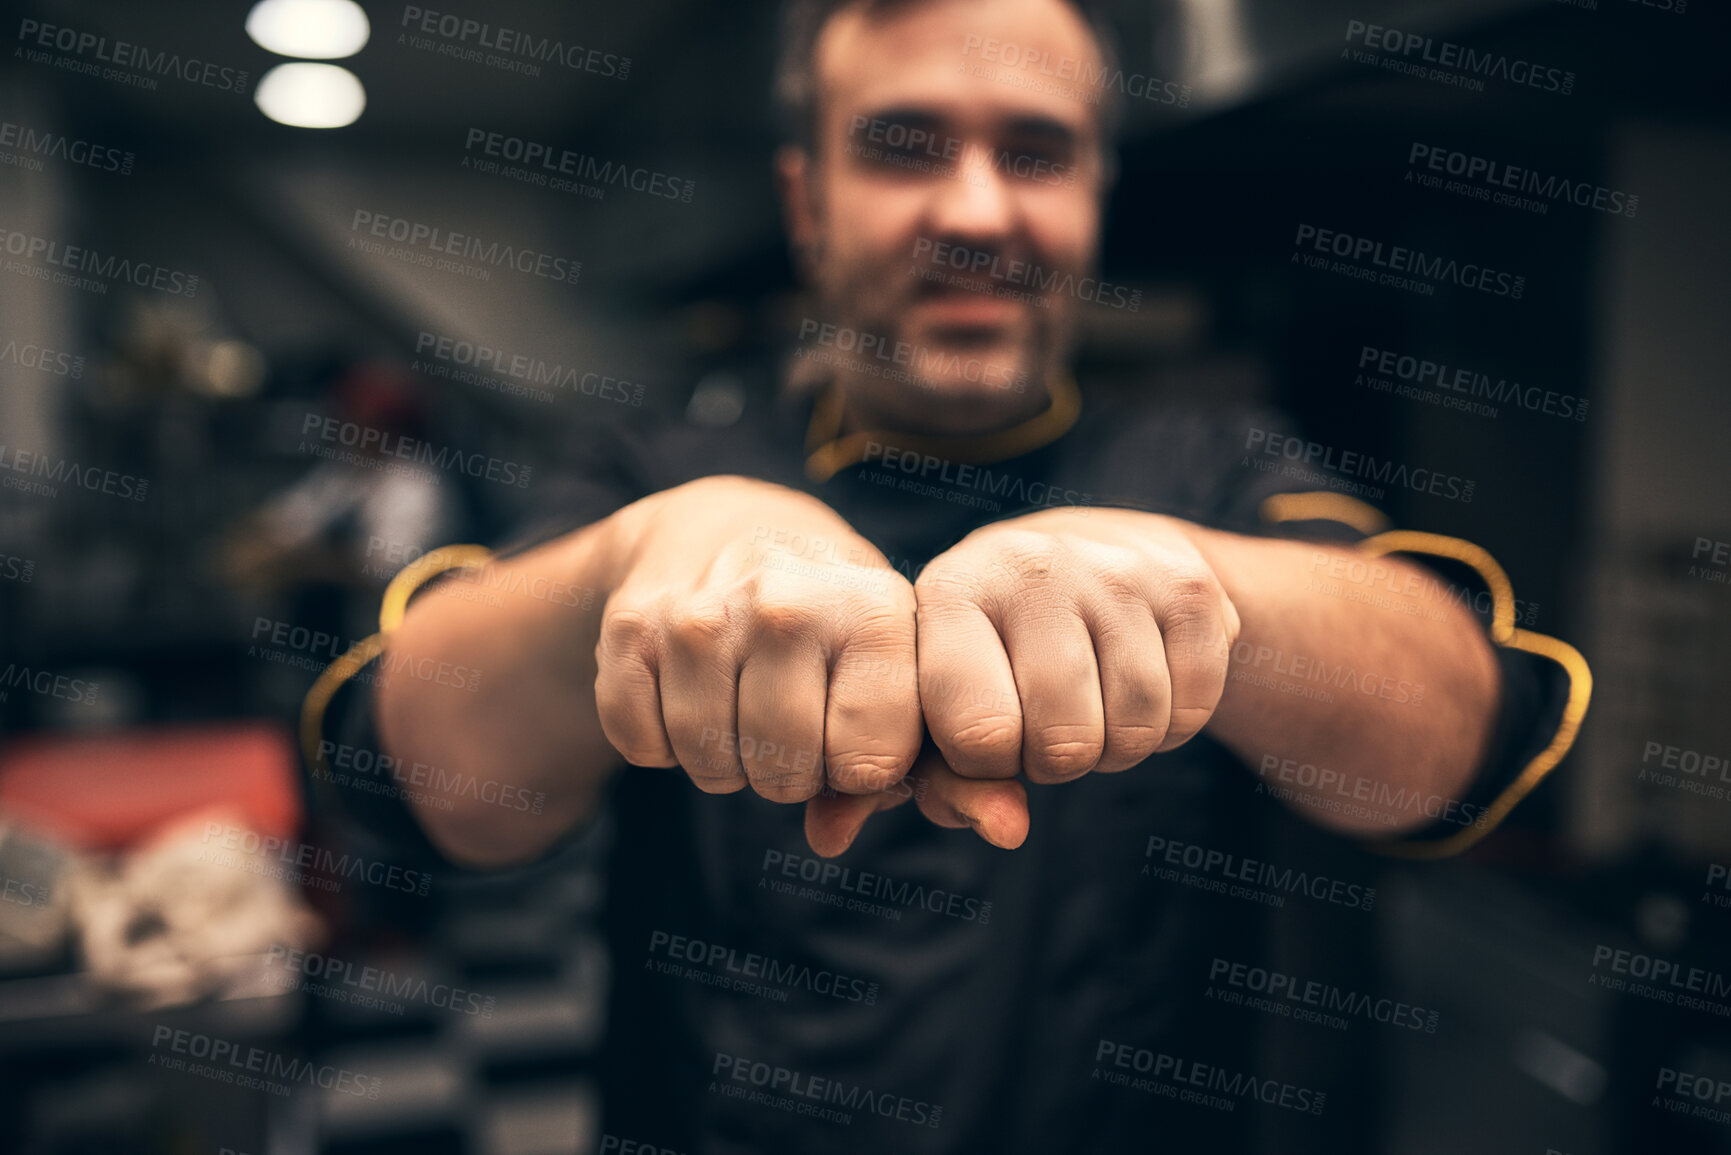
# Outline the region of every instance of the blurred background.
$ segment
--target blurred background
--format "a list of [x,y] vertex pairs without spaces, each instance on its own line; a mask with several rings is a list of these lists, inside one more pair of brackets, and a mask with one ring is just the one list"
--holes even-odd
[[[457,14],[597,49],[593,67],[499,68],[420,24],[414,7],[361,2],[371,33],[337,63],[364,89],[364,109],[337,128],[274,121],[351,115],[352,81],[267,72],[323,48],[249,37],[247,4],[70,0],[9,6],[0,63],[0,1058],[0,1150],[27,1152],[440,1152],[515,1155],[594,1150],[599,1138],[592,1062],[605,1036],[604,830],[537,870],[436,888],[284,874],[304,846],[372,862],[370,846],[302,767],[293,738],[301,699],[323,666],[372,629],[384,583],[414,556],[514,512],[523,488],[332,459],[326,418],[537,468],[578,432],[649,420],[716,421],[768,396],[802,314],[769,179],[773,4],[473,4]],[[1382,506],[1398,524],[1476,540],[1511,574],[1525,627],[1570,640],[1591,662],[1597,692],[1576,750],[1495,836],[1461,859],[1425,866],[1355,863],[1380,877],[1379,919],[1350,949],[1447,1024],[1436,1036],[1373,1036],[1340,1060],[1377,1082],[1338,1149],[1421,1153],[1731,1151],[1731,1126],[1654,1106],[1654,1073],[1665,1067],[1731,1080],[1731,1020],[1597,986],[1594,952],[1619,949],[1731,976],[1731,815],[1731,403],[1723,389],[1731,352],[1731,18],[1722,4],[1680,0],[1118,0],[1124,66],[1188,86],[1183,104],[1132,100],[1107,222],[1103,276],[1143,292],[1141,309],[1090,311],[1078,376],[1094,390],[1275,403],[1317,442],[1386,454],[1475,480],[1471,504],[1393,489]],[[1293,237],[1304,223],[1524,275],[1519,301],[1448,286],[1422,296],[1304,267]],[[1491,79],[1479,93],[1355,59],[1352,21],[1412,31],[1572,72],[1567,94]],[[693,182],[689,202],[608,187],[603,197],[520,181],[485,160],[477,132],[540,142]],[[1621,213],[1551,198],[1541,212],[1426,186],[1419,145],[1624,193]],[[1468,412],[1366,383],[1368,349],[1474,371],[1571,401]],[[511,376],[463,364],[462,342],[617,379],[625,397],[513,394]],[[171,1070],[224,1043],[311,1064],[282,1095]],[[563,278],[467,259],[429,266],[427,249],[390,234],[421,225],[534,252]],[[208,63],[185,76],[96,63],[95,50],[40,46],[48,25]],[[342,1071],[379,1082],[377,1097],[335,1085]],[[1289,928],[1289,958],[1324,949]]]

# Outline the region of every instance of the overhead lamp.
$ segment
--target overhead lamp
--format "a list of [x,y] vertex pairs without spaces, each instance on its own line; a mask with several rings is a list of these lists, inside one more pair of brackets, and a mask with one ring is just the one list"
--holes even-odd
[[255,94],[255,103],[266,116],[279,123],[295,127],[328,129],[348,126],[359,118],[366,106],[366,92],[359,78],[346,69],[335,65],[297,61],[277,65],[260,77]]
[[245,24],[246,33],[260,46],[279,55],[318,60],[338,59],[354,55],[366,45],[371,32],[367,15],[354,0],[262,0],[251,9]]

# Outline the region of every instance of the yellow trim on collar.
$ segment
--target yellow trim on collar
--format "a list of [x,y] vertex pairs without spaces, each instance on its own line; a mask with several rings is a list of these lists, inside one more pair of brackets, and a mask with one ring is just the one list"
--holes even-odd
[[1073,379],[1067,373],[1054,380],[1050,405],[1038,415],[999,433],[977,436],[931,436],[872,431],[840,435],[844,404],[841,392],[832,383],[816,402],[806,438],[806,476],[814,482],[825,482],[842,469],[863,460],[868,443],[875,441],[966,464],[980,464],[1004,460],[1047,446],[1072,428],[1081,413],[1081,395]]

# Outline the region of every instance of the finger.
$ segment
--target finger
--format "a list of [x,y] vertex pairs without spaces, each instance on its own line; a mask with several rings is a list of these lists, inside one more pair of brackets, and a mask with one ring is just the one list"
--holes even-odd
[[1170,723],[1158,751],[1167,751],[1182,745],[1199,732],[1212,716],[1224,692],[1232,637],[1236,634],[1236,612],[1217,583],[1207,576],[1189,575],[1161,580],[1150,599],[1162,636],[1171,685]]
[[1024,715],[1009,657],[995,625],[972,599],[931,587],[919,588],[918,649],[920,699],[927,728],[951,768],[965,777],[1009,779],[1021,771]]
[[805,833],[812,850],[821,857],[835,857],[850,847],[872,814],[898,806],[915,795],[905,779],[891,788],[871,794],[846,794],[826,789],[806,802]]
[[828,673],[825,658],[814,642],[767,636],[747,655],[738,680],[738,757],[753,788],[761,797],[779,802],[800,802],[812,798],[823,784],[825,692]]
[[1094,771],[1112,774],[1137,765],[1156,751],[1168,733],[1171,715],[1171,684],[1164,643],[1151,609],[1144,602],[1128,606],[1105,607],[1090,615],[1090,626],[1099,674],[1104,715],[1105,749]]
[[988,843],[1006,849],[1015,849],[1022,844],[1028,834],[1030,822],[1025,787],[1016,779],[976,779],[960,776],[938,755],[929,755],[917,765],[909,779],[920,783],[914,790],[921,812],[934,824],[948,828],[971,828]]
[[1090,771],[1101,759],[1105,745],[1105,719],[1093,639],[1084,621],[1067,606],[1038,597],[1008,608],[1003,628],[1004,645],[1012,667],[1023,714],[1022,769],[1031,782],[1047,784],[1069,781]]
[[924,735],[916,662],[916,630],[911,589],[904,600],[850,634],[830,671],[823,740],[828,785],[841,792],[869,794],[886,789],[906,776],[919,752]]
[[667,735],[680,765],[698,788],[708,793],[733,793],[749,784],[740,761],[737,730],[737,660],[734,649],[711,622],[691,617],[669,626],[660,667],[660,706]]
[[603,734],[629,764],[648,767],[673,767],[679,762],[668,738],[662,718],[655,630],[648,615],[634,610],[608,608],[604,615],[596,648],[597,676],[594,695]]

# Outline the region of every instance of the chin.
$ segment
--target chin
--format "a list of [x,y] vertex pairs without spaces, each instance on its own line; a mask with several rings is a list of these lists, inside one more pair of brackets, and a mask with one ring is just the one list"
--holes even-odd
[[901,411],[904,427],[929,429],[933,433],[960,435],[989,432],[1024,419],[1045,405],[1045,392],[1042,386],[1031,378],[1022,381],[1020,391],[997,380],[991,382],[963,377],[924,377],[897,385],[895,408]]

